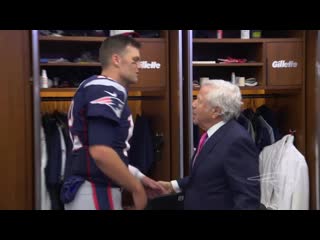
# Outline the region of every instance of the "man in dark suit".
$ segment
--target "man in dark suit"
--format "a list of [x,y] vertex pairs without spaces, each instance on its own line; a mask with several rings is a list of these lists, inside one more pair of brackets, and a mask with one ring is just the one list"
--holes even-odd
[[190,166],[191,170],[190,175],[179,180],[169,182],[159,181],[169,193],[184,191],[184,209],[204,210],[210,209],[214,210],[235,209],[259,209],[260,203],[260,183],[249,179],[259,175],[259,156],[255,145],[252,139],[246,130],[234,120],[240,113],[242,104],[241,97],[241,93],[239,87],[223,80],[209,80],[203,82],[197,98],[192,104],[193,110],[193,122],[199,126],[204,132],[200,140],[199,145],[192,159]]

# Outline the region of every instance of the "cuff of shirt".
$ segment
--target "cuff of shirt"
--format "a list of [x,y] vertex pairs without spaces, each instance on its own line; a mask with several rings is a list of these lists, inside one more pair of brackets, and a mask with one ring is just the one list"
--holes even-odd
[[129,170],[131,174],[135,177],[140,180],[145,176],[139,169],[131,165],[128,165]]
[[173,189],[176,193],[180,193],[181,191],[180,187],[179,186],[177,181],[175,180],[173,180],[169,183],[171,183]]

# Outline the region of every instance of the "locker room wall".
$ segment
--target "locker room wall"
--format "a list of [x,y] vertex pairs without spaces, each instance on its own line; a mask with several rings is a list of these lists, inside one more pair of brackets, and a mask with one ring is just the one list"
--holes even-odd
[[32,133],[32,107],[31,102],[32,100],[30,80],[30,41],[28,31],[0,30],[0,50],[1,54],[0,61],[1,82],[0,95],[1,112],[0,123],[0,130],[1,134],[0,141],[0,153],[1,151],[0,166],[1,171],[0,178],[0,209],[7,210],[18,209],[32,209],[33,205],[33,182]]

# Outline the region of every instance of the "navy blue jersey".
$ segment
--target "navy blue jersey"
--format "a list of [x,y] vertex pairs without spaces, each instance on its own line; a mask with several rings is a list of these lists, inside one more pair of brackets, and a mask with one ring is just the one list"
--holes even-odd
[[[89,146],[99,144],[99,139],[103,136],[104,140],[102,144],[110,147],[114,149],[126,165],[128,165],[128,151],[130,147],[129,140],[131,138],[133,129],[133,122],[131,113],[127,103],[127,91],[123,86],[116,82],[103,76],[99,76],[95,75],[83,81],[76,92],[70,107],[68,115],[68,123],[70,131],[70,135],[73,145],[73,154],[71,166],[72,175],[76,175],[81,176],[94,183],[104,185],[109,185],[117,187],[97,166],[89,153]],[[99,125],[101,121],[111,128],[107,131]],[[90,121],[90,132],[88,132],[88,124]],[[96,119],[91,121],[90,119]]]

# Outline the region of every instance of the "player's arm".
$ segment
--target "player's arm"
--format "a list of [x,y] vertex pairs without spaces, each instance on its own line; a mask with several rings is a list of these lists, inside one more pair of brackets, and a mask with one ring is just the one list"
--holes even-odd
[[138,179],[135,178],[129,171],[127,167],[119,157],[117,153],[111,148],[107,146],[103,145],[94,145],[89,147],[89,151],[91,155],[95,161],[98,167],[110,178],[128,191],[134,193],[132,192],[136,192],[143,191],[143,187]]
[[115,134],[115,130],[114,123],[110,120],[105,119],[100,117],[93,117],[89,119],[88,131],[89,133],[89,150],[90,154],[95,161],[100,170],[110,178],[128,191],[132,193],[134,197],[139,198],[135,201],[137,209],[143,209],[146,204],[146,196],[142,185],[139,180],[134,177],[130,172],[128,168],[120,158],[118,154],[110,147],[114,138]]

